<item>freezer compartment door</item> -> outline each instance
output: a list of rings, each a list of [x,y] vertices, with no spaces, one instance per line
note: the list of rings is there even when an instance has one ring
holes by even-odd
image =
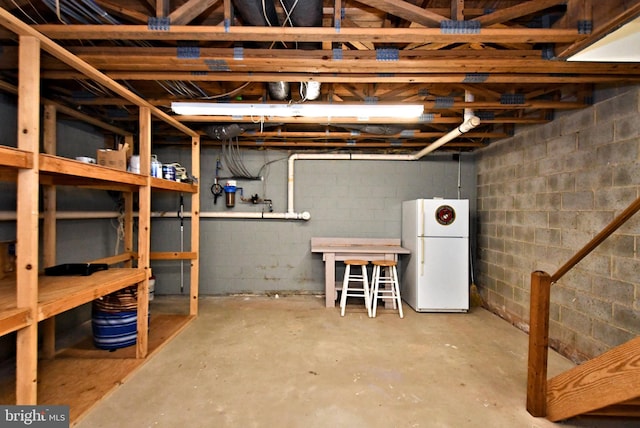
[[[469,200],[435,199],[423,199],[419,201],[419,211],[418,215],[419,225],[418,236],[464,237],[469,237]]]
[[[423,249],[418,267],[417,302],[418,311],[450,312],[465,311],[469,310],[469,289],[468,238],[443,238],[437,237],[435,238],[421,238]]]

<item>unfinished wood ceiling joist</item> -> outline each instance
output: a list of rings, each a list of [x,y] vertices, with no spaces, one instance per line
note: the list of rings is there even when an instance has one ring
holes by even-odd
[[[426,114],[419,120],[368,123],[331,119],[224,117],[174,117],[202,134],[202,144],[224,144],[210,130],[236,124],[237,142],[243,147],[305,150],[335,147],[347,150],[400,151],[428,145],[463,120],[464,113],[480,116],[481,126],[439,148],[451,151],[473,151],[513,132],[513,126],[544,123],[553,119],[555,112],[588,107],[597,86],[628,85],[640,82],[640,63],[575,63],[566,58],[640,15],[640,1],[543,0],[531,1],[499,0],[308,0],[288,1],[260,0],[146,0],[93,1],[90,9],[84,0],[34,1],[0,0],[1,6],[83,60],[119,82],[150,103],[171,115],[171,101],[189,101],[271,103],[423,103]],[[48,55],[41,57],[42,94],[46,99],[136,135],[137,113],[130,103]],[[6,30],[0,34],[0,91],[17,85],[18,54],[15,35]],[[155,143],[190,144],[189,138],[180,138],[160,121],[154,121]],[[304,98],[308,82],[320,83],[320,95],[313,101]]]

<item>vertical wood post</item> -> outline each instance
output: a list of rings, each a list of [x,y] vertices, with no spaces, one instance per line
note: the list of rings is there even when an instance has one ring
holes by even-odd
[[[43,189],[42,260],[45,267],[56,265],[57,256],[56,249],[57,236],[56,233],[57,224],[56,220],[57,208],[57,193],[56,186],[52,185],[44,185]],[[55,106],[51,104],[45,104],[44,108],[43,133],[43,150],[45,154],[56,155],[57,151],[57,110]],[[42,354],[45,359],[53,359],[55,355],[55,339],[56,317],[51,317],[41,321],[40,330],[42,338]]]
[[[531,273],[529,347],[528,356],[527,392],[527,411],[535,417],[546,417],[547,374],[548,352],[549,321],[551,277],[546,272],[536,271]]]
[[[133,234],[134,226],[134,221],[133,202],[134,194],[131,192],[123,192],[124,204],[124,225],[123,248],[123,252],[131,255],[135,251],[134,246]],[[131,268],[132,266],[132,262],[131,259],[124,263],[124,267]]]
[[[38,325],[37,321],[39,253],[38,249],[39,211],[38,207],[39,189],[40,78],[40,42],[36,37],[19,36],[19,84],[18,88],[17,147],[33,153],[33,168],[18,170],[17,186],[16,265],[17,307],[30,309],[31,324],[17,332],[16,353],[16,405],[35,405],[37,401],[37,393]]]
[[[200,190],[202,183],[200,175],[200,136],[192,137],[191,167],[192,175],[200,180],[198,184],[198,191],[191,195],[191,242],[190,251],[195,253],[196,257],[190,261],[190,315],[196,316],[198,312],[199,288],[199,259],[200,231],[199,227],[200,211]]]
[[[169,8],[170,4],[169,0],[157,0],[155,1],[156,11],[156,17],[167,17],[169,14]]]
[[[123,252],[130,254],[134,252],[134,244],[133,240],[134,222],[133,201],[134,194],[130,192],[123,192],[124,204],[124,225],[123,248]],[[125,137],[125,141],[133,154],[134,148],[134,142],[133,135],[127,135]],[[132,263],[130,259],[129,261],[124,263],[124,266],[128,268],[132,267]]]
[[[233,6],[231,0],[223,0],[223,13],[224,21],[223,21],[225,26],[229,25],[230,26],[232,21],[233,13],[232,8]]]
[[[453,20],[462,21],[465,19],[464,14],[464,6],[465,8],[464,0],[453,0],[451,3],[451,19]]]
[[[138,247],[138,268],[144,269],[146,275],[144,280],[138,284],[137,327],[137,339],[136,358],[145,358],[148,351],[148,336],[149,294],[150,244],[150,220],[151,198],[150,172],[151,160],[151,135],[152,123],[150,109],[146,107],[140,107],[139,118],[140,133],[139,138],[140,168],[140,173],[146,177],[146,184],[139,189]]]

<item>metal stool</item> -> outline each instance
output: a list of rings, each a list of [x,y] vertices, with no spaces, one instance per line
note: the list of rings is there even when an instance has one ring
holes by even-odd
[[[364,297],[365,303],[369,317],[372,316],[369,284],[367,270],[368,261],[356,259],[346,260],[344,262],[346,266],[343,282],[340,305],[341,309],[341,316],[344,316],[347,299],[347,297]],[[362,288],[349,288],[350,282],[358,282],[362,283]],[[359,274],[351,272],[351,266],[361,266],[361,273]]]
[[[392,299],[393,303],[393,307],[398,309],[400,318],[403,318],[403,314],[397,270],[395,261],[387,260],[377,260],[373,262],[372,287],[372,317],[376,316],[377,305],[378,299]],[[380,284],[388,285],[380,290]],[[386,272],[386,275],[383,271],[383,267]]]

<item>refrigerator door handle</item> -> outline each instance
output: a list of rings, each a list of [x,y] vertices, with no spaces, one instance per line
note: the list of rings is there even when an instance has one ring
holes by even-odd
[[[424,276],[425,255],[425,240],[423,237],[422,239],[420,239],[421,244],[421,248],[420,255],[421,253],[420,260],[420,277]]]
[[[420,236],[424,236],[425,234],[425,226],[424,205],[424,201],[420,199],[418,205],[419,209],[418,222],[419,228],[418,235]]]

